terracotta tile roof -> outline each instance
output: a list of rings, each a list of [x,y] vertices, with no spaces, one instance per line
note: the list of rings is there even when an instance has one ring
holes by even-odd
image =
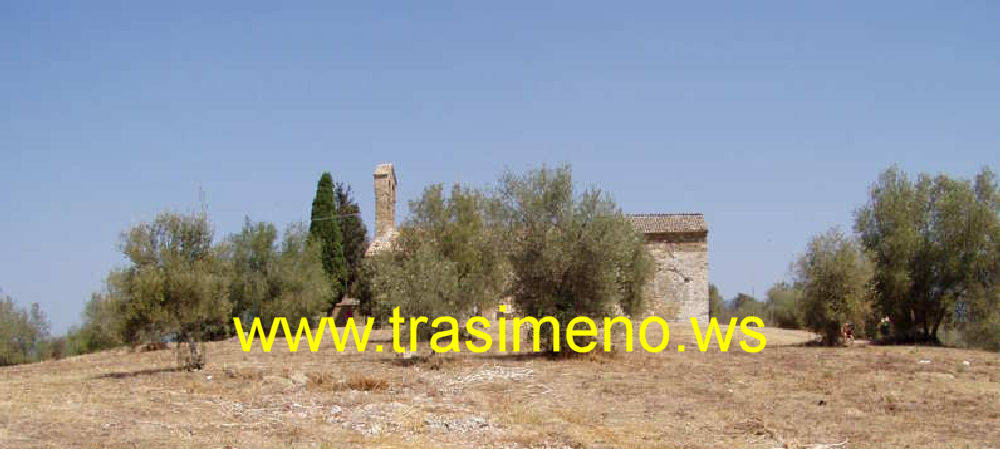
[[[684,214],[627,214],[627,218],[631,221],[637,230],[645,234],[672,233],[684,233],[707,232],[708,228],[704,218],[703,214],[689,213]]]

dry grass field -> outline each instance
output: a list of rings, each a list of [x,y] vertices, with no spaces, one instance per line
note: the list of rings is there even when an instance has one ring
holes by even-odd
[[[272,353],[243,353],[235,341],[210,343],[207,369],[197,372],[175,371],[172,351],[135,352],[119,350],[24,366],[0,368],[0,448],[346,448],[365,447],[410,448],[919,448],[1000,448],[1000,356],[994,353],[941,348],[855,346],[846,348],[803,347],[810,334],[767,328],[768,347],[759,354],[696,352],[688,324],[675,324],[669,350],[659,354],[613,352],[557,359],[536,356],[462,353],[403,361],[389,353],[283,352],[280,340]],[[686,342],[689,351],[681,353],[675,347]]]

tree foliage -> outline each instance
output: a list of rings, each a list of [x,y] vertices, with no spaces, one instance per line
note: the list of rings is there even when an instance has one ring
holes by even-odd
[[[718,288],[715,284],[709,284],[709,316],[712,317],[720,318],[725,311],[725,301],[722,297]]]
[[[543,168],[519,175],[508,172],[501,177],[497,191],[497,212],[505,233],[504,239],[514,278],[510,284],[510,292],[521,314],[535,316],[554,316],[562,322],[573,316],[604,316],[614,313],[616,306],[629,315],[637,313],[643,309],[643,289],[652,273],[652,259],[643,246],[642,237],[627,220],[609,196],[599,190],[589,189],[577,195],[574,191],[571,170],[567,165],[553,169]]]
[[[466,315],[497,303],[505,285],[508,270],[500,247],[499,234],[488,217],[489,199],[477,190],[454,185],[449,195],[445,195],[443,185],[432,185],[425,189],[420,199],[410,202],[410,214],[400,229],[393,251],[373,257],[373,290],[376,300],[378,314],[383,315],[397,305],[402,306],[402,311],[413,310],[425,316]],[[441,285],[435,288],[426,288],[427,279],[433,279]],[[428,270],[426,279],[421,279],[420,270]]]
[[[864,245],[874,256],[876,266],[875,277],[875,295],[879,310],[891,317],[898,334],[907,339],[936,340],[941,324],[953,317],[958,307],[971,312],[969,319],[988,318],[996,305],[997,287],[1000,280],[1000,246],[1000,204],[996,178],[990,170],[983,170],[974,181],[922,174],[914,180],[894,166],[885,171],[871,187],[868,203],[857,211],[855,227]]]
[[[825,343],[836,344],[840,339],[841,326],[847,322],[863,324],[868,313],[871,295],[870,284],[872,273],[872,265],[859,244],[835,228],[813,238],[807,246],[805,253],[801,255],[795,265],[796,283],[802,287],[802,302],[805,325],[822,335]]]
[[[125,305],[120,298],[115,296],[106,288],[103,292],[94,292],[85,306],[83,313],[83,323],[79,326],[70,328],[67,334],[67,354],[84,354],[119,346],[125,344],[124,335],[124,317]]]
[[[717,318],[720,323],[728,323],[733,317],[741,320],[746,317],[757,317],[761,319],[769,325],[772,323],[772,315],[769,303],[760,300],[750,294],[739,292],[737,296],[728,301],[719,296],[715,299],[712,298],[711,285],[710,287],[709,297],[710,313],[712,307],[715,307],[715,315],[709,315]],[[713,301],[718,301],[716,306],[711,305]],[[718,290],[714,294],[719,295]]]
[[[277,240],[277,229],[273,224],[262,222],[254,223],[247,219],[241,232],[230,236],[223,255],[231,268],[231,282],[229,288],[229,296],[233,306],[233,316],[240,317],[245,323],[258,316],[267,327],[274,318],[279,316],[316,318],[324,313],[330,296],[330,283],[322,263],[319,242],[309,239],[305,226],[301,224],[294,224],[288,227],[281,241]]]
[[[317,189],[312,205],[309,231],[310,237],[320,242],[323,266],[329,278],[331,296],[329,300],[330,305],[336,302],[340,295],[346,291],[346,282],[348,278],[347,263],[345,255],[339,217],[338,217],[332,177],[329,172],[324,172],[317,184]]]
[[[12,365],[36,361],[43,358],[49,330],[49,324],[38,304],[34,303],[26,308],[17,307],[12,298],[8,296],[0,296],[0,366]]]
[[[767,291],[767,308],[769,311],[769,322],[776,326],[784,328],[797,329],[803,327],[805,320],[802,307],[803,303],[803,294],[802,290],[799,286],[785,282],[777,282]]]
[[[122,301],[125,341],[132,343],[160,341],[167,336],[188,344],[189,352],[183,355],[183,365],[199,369],[205,361],[199,342],[214,332],[220,332],[230,317],[231,307],[228,298],[228,275],[213,246],[213,229],[205,212],[186,214],[167,212],[160,214],[151,222],[136,225],[122,235],[121,249],[130,262],[124,269],[112,273],[109,282],[111,294],[117,296]]]
[[[630,314],[642,311],[643,289],[652,273],[653,261],[642,245],[642,239],[608,196],[595,189],[575,195],[569,167],[533,170],[525,175],[503,174],[496,188],[488,194],[456,185],[447,196],[442,185],[428,186],[419,200],[410,203],[410,216],[400,229],[394,250],[378,254],[370,262],[375,296],[382,315],[398,305],[404,314],[409,311],[425,316],[449,314],[467,314],[493,306],[505,295],[512,299],[520,314],[535,316],[554,316],[564,323],[574,316],[600,317],[621,311]]]
[[[342,237],[346,269],[345,283],[349,295],[359,296],[362,281],[361,277],[364,272],[362,265],[367,242],[367,231],[361,219],[359,206],[353,196],[350,186],[339,182],[334,187],[335,210]]]
[[[373,275],[371,279],[374,295],[374,313],[381,318],[389,317],[393,308],[399,307],[401,316],[424,316],[433,319],[440,316],[453,316],[461,314],[462,307],[457,266],[455,262],[448,260],[429,245],[421,245],[410,254],[393,251],[382,252],[370,258]]]

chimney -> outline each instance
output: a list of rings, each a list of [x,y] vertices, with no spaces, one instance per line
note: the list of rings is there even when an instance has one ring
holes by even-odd
[[[389,163],[377,165],[374,172],[375,202],[375,238],[388,237],[392,235],[395,230],[396,188],[396,178],[393,165]]]

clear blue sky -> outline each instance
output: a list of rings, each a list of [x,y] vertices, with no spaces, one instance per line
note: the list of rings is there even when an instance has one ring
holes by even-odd
[[[610,190],[626,212],[704,212],[710,224],[710,277],[728,298],[741,291],[763,293],[771,283],[786,276],[788,264],[811,235],[835,225],[850,226],[853,210],[865,200],[867,184],[893,162],[908,170],[970,175],[983,165],[1000,166],[1000,2],[692,2],[676,3],[542,2],[444,3],[319,2],[288,7],[269,2],[0,2],[0,16],[0,288],[21,303],[40,302],[58,334],[72,324],[109,269],[124,263],[116,248],[120,231],[163,210],[193,208],[203,188],[220,237],[238,230],[245,215],[284,224],[306,218],[318,175],[326,170],[355,187],[369,227],[373,219],[372,169],[377,162],[394,162],[399,178],[400,216],[425,184],[440,182],[486,183],[505,167],[520,170],[546,163],[571,162],[578,182]]]

